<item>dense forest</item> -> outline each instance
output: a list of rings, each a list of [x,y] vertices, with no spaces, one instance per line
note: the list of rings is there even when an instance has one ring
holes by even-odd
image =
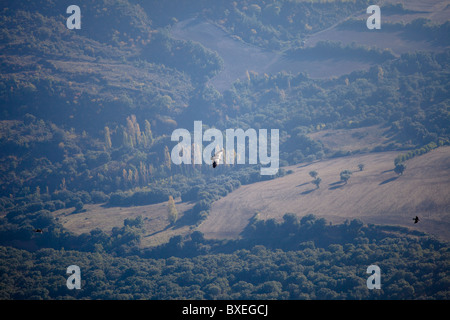
[[[90,252],[68,250],[42,249],[33,252],[0,246],[2,275],[1,288],[1,299],[333,299],[448,299],[450,280],[448,275],[449,247],[442,242],[419,234],[409,234],[401,228],[366,226],[356,220],[340,225],[329,225],[323,220],[310,215],[298,220],[293,215],[285,214],[283,223],[255,221],[248,236],[241,241],[229,243],[205,240],[199,232],[193,233],[189,239],[173,239],[163,248],[157,248],[140,256],[135,255],[126,257],[107,254],[98,246]],[[66,286],[66,267],[74,263],[82,269],[81,290],[69,291]],[[367,276],[366,269],[371,264],[377,264],[381,270],[381,290],[369,290],[366,285]]]
[[[301,43],[307,36],[339,23],[340,29],[353,28],[357,20],[345,18],[366,9],[370,1],[182,1],[88,0],[80,2],[83,23],[81,30],[68,30],[65,24],[70,1],[40,0],[5,1],[0,13],[0,244],[1,264],[0,299],[410,299],[449,299],[449,244],[423,234],[397,228],[368,226],[356,220],[340,225],[332,225],[313,216],[296,217],[286,213],[283,222],[254,218],[238,241],[205,240],[200,232],[194,231],[187,237],[175,236],[168,243],[152,248],[142,248],[142,219],[125,219],[122,227],[116,227],[108,233],[97,229],[78,235],[69,232],[53,214],[63,208],[73,213],[82,212],[86,204],[102,204],[107,207],[139,206],[165,202],[171,197],[194,204],[174,226],[190,225],[193,229],[208,216],[212,203],[243,185],[290,174],[283,168],[274,176],[260,176],[259,165],[224,165],[215,170],[205,165],[173,165],[170,152],[175,144],[169,137],[175,128],[193,129],[193,120],[202,120],[204,129],[216,128],[224,132],[228,128],[276,128],[280,130],[280,166],[351,154],[347,151],[330,150],[308,135],[322,130],[361,128],[377,124],[385,130],[389,144],[352,153],[395,150],[400,154],[393,166],[450,142],[449,79],[450,51],[405,53],[399,56],[388,50],[323,41],[308,49]],[[246,79],[237,81],[222,94],[207,82],[224,69],[223,61],[219,54],[196,42],[173,39],[170,33],[171,26],[192,16],[209,21],[243,43],[280,53],[287,59],[307,60],[314,58],[345,57],[370,63],[370,69],[327,79],[314,79],[305,73],[260,74],[248,69]],[[405,37],[418,36],[437,42],[447,39],[449,22],[437,26],[427,19],[417,19],[409,23],[390,23],[382,26],[403,33]],[[80,265],[83,273],[83,290],[67,291],[65,269],[72,264]],[[378,264],[382,271],[382,289],[371,291],[365,286],[366,268],[371,264]],[[407,10],[402,6],[389,6],[387,12],[398,13]]]

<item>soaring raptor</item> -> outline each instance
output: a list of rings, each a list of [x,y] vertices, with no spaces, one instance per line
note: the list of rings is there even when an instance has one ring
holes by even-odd
[[[219,150],[221,151],[216,152],[212,158],[210,159],[213,160],[212,166],[214,167],[212,168],[216,168],[219,163],[220,163],[221,159],[222,157],[223,159],[223,153],[224,149]]]

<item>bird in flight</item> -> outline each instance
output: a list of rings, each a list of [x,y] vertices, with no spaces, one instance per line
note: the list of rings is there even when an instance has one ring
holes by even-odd
[[[418,223],[420,221],[418,217],[417,215],[414,219],[413,217],[414,223]]]
[[[35,229],[34,232],[39,233],[43,233],[43,230],[41,229]]]
[[[223,157],[223,153],[224,149],[221,149],[221,150],[215,153],[213,157],[211,157],[211,160],[213,161],[212,165],[215,169],[220,162],[222,157]]]

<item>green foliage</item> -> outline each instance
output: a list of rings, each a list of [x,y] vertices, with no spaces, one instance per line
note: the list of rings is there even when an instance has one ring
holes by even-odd
[[[302,47],[288,50],[285,54],[290,58],[299,59],[324,58],[322,59],[333,58],[351,58],[361,60],[375,61],[379,63],[391,60],[395,58],[395,55],[390,49],[382,50],[374,48],[370,48],[353,43],[349,45],[344,45],[340,42],[320,41],[313,47],[304,48]]]
[[[420,148],[418,148],[414,150],[412,150],[405,154],[402,154],[396,157],[394,161],[394,165],[398,165],[399,164],[415,157],[418,156],[425,154],[438,147],[438,145],[434,142],[430,142],[430,143]]]
[[[363,7],[367,8],[368,2],[364,0],[356,1],[336,1],[317,3],[313,1],[278,1],[270,4],[264,1],[240,1],[236,3],[224,1],[218,1],[216,5],[208,6],[209,10],[205,10],[205,16],[211,18],[237,38],[249,43],[272,50],[280,50],[288,48],[310,34],[327,28],[338,22],[343,15],[349,15]]]
[[[171,224],[175,224],[178,218],[178,212],[176,208],[174,200],[172,196],[169,196],[169,199],[167,205],[168,215],[168,219]]]
[[[403,174],[406,169],[406,165],[403,163],[399,163],[395,165],[394,172],[400,175],[404,175]]]
[[[309,174],[312,178],[316,178],[318,176],[318,172],[314,170],[315,171],[310,171]]]
[[[440,45],[448,45],[449,41],[445,35],[450,31],[450,23],[437,24],[430,19],[422,18],[418,18],[406,23],[401,21],[399,22],[388,22],[390,21],[383,22],[383,29],[392,32],[401,32],[406,38],[414,38],[416,41],[420,39],[426,39],[427,41],[434,42]],[[362,20],[350,18],[341,23],[338,28],[342,29],[361,30],[365,28],[365,24]],[[401,14],[414,13],[414,11],[409,11],[403,7],[403,4],[392,5],[383,6],[383,14]]]
[[[352,174],[352,172],[351,171],[346,169],[346,170],[341,171],[340,174],[340,180],[345,183],[347,184],[347,183],[350,178]]]
[[[109,198],[108,205],[115,206],[145,205],[163,202],[168,200],[172,190],[165,188],[154,188],[156,189],[148,190],[145,189],[132,192],[123,192],[119,191],[111,194]]]
[[[320,177],[315,178],[312,182],[315,186],[316,184],[316,188],[319,188],[320,186],[320,184],[322,180]]]
[[[68,232],[53,215],[57,209],[75,214],[91,203],[119,206],[142,205],[165,202],[172,196],[195,203],[193,208],[175,221],[173,227],[198,224],[206,218],[213,202],[243,185],[285,175],[283,170],[271,177],[260,176],[258,166],[222,166],[214,171],[207,166],[189,165],[173,166],[170,161],[170,134],[176,127],[191,128],[193,120],[204,119],[205,126],[219,128],[276,128],[280,130],[280,163],[286,165],[328,157],[348,155],[347,151],[331,151],[310,137],[310,133],[325,129],[347,129],[377,124],[386,126],[394,148],[413,149],[395,159],[396,173],[411,158],[449,143],[448,77],[450,51],[406,53],[397,58],[388,50],[325,42],[306,48],[303,41],[307,35],[326,29],[369,4],[367,0],[347,1],[198,1],[194,3],[180,0],[141,2],[126,0],[85,1],[81,4],[83,24],[91,26],[73,33],[64,27],[61,9],[72,3],[64,1],[56,6],[53,1],[7,1],[0,15],[0,38],[3,44],[0,83],[0,245],[0,299],[413,299],[448,299],[448,245],[420,234],[393,227],[365,226],[357,220],[334,226],[315,216],[307,215],[300,219],[291,214],[284,215],[282,222],[253,219],[239,241],[210,241],[198,232],[172,238],[167,244],[147,250],[140,249],[144,220],[125,218],[124,225],[105,232],[98,229],[79,235]],[[373,68],[330,79],[312,79],[302,73],[258,74],[249,70],[246,81],[236,81],[229,90],[220,93],[206,82],[223,69],[222,57],[197,43],[173,39],[167,28],[176,21],[193,16],[204,17],[225,30],[235,39],[275,51],[285,51],[285,57],[317,58],[342,57],[377,63]],[[423,18],[404,24],[384,22],[383,29],[447,44],[449,23],[435,25]],[[364,286],[366,266],[373,263],[380,265],[383,273],[382,291],[370,293]],[[83,269],[83,290],[68,292],[65,287],[65,268],[75,262]],[[403,5],[387,5],[383,14],[407,13]],[[366,25],[350,19],[341,26]],[[321,179],[315,174],[313,182],[319,188]],[[44,230],[43,234],[33,232],[37,227]],[[351,173],[340,174],[347,181]]]
[[[216,74],[223,68],[223,61],[217,53],[209,50],[200,44],[189,41],[176,40],[169,37],[166,31],[162,30],[153,37],[151,42],[145,49],[145,57],[153,61],[173,67],[179,70],[190,74],[193,81],[202,83]]]
[[[143,219],[141,215],[140,215],[134,219],[130,218],[126,218],[124,221],[124,226],[127,226],[141,228],[143,227]]]
[[[198,112],[208,118],[208,124],[221,128],[267,128],[276,127],[280,129],[280,163],[284,165],[348,154],[344,152],[332,153],[308,135],[320,128],[352,128],[375,124],[387,125],[397,145],[444,145],[449,138],[445,72],[449,57],[447,52],[437,54],[425,53],[406,54],[394,61],[389,60],[366,72],[356,72],[341,78],[329,80],[313,80],[302,74],[251,75],[249,82],[236,82],[232,88],[222,94],[202,82],[193,89],[186,75],[194,73],[200,77],[212,77],[220,68],[220,62],[214,54],[199,46],[172,39],[167,32],[160,30],[151,40],[145,39],[141,49],[153,46],[149,52],[143,50],[137,60],[121,62],[127,69],[152,74],[152,82],[141,81],[141,75],[133,73],[134,82],[131,87],[97,68],[88,75],[77,69],[72,73],[58,65],[47,66],[36,63],[35,69],[43,71],[34,77],[10,77],[6,71],[1,79],[2,94],[0,98],[5,107],[2,119],[15,118],[10,122],[4,122],[0,143],[4,155],[0,164],[2,196],[8,198],[10,194],[22,196],[39,186],[42,191],[48,189],[50,194],[63,188],[70,190],[102,191],[106,195],[143,187],[177,173],[193,177],[208,176],[213,172],[198,169],[193,166],[166,166],[164,150],[172,144],[167,134],[177,127],[190,127]],[[296,12],[311,5],[302,2],[297,4],[264,5],[254,3],[262,9],[229,8],[230,4],[223,4],[217,12],[241,12],[250,19],[262,20],[265,15],[284,15],[289,5]],[[33,42],[26,30],[48,21],[34,13],[19,13],[13,10],[14,14],[6,18],[24,27],[23,33],[18,27],[10,36],[10,46],[17,39]],[[140,32],[146,28],[145,17],[139,13],[139,23],[130,18],[137,13],[135,6],[125,1],[113,2],[111,10],[124,9],[120,16],[126,16]],[[168,54],[161,55],[158,59],[173,59],[173,67],[185,71],[184,75],[147,55],[161,52],[160,46],[167,46]],[[238,180],[243,184],[258,180],[241,170]],[[62,37],[66,31],[55,27],[55,37]],[[328,43],[323,45],[346,51],[351,49]],[[103,13],[100,4],[95,6],[101,16],[109,17],[110,13]],[[66,81],[56,83],[60,73],[64,73]],[[83,33],[79,43],[86,44],[88,35]],[[45,50],[33,50],[35,55],[46,55]],[[118,43],[126,38],[115,43],[114,50],[124,50]],[[170,53],[180,54],[184,59],[173,58]],[[31,109],[29,101],[36,101],[38,106]],[[330,10],[335,4],[319,4]],[[67,105],[71,107],[48,109],[52,106]],[[101,37],[107,44],[112,35]],[[115,55],[109,52],[104,54],[114,60]],[[96,49],[109,47],[96,43]],[[72,119],[68,125],[60,119]],[[70,59],[72,52],[63,48]],[[23,9],[31,3],[18,5]],[[16,52],[15,47],[6,52]],[[62,40],[60,45],[69,45]],[[362,57],[371,54],[362,52]],[[235,20],[239,15],[231,15]]]
[[[283,223],[258,222],[252,236],[240,243],[219,244],[205,240],[200,233],[192,234],[190,239],[173,238],[165,249],[165,253],[191,254],[191,257],[140,257],[133,255],[126,258],[105,253],[98,244],[94,252],[84,252],[69,250],[42,249],[32,252],[4,246],[0,246],[0,266],[3,278],[0,294],[3,299],[160,299],[373,299],[448,299],[448,245],[428,237],[407,234],[406,229],[389,229],[378,226],[365,226],[356,220],[342,225],[330,226],[313,216],[306,216],[299,221],[294,215],[285,215]],[[75,263],[82,269],[82,290],[68,291],[66,287],[66,267]],[[381,269],[381,290],[369,290],[366,286],[366,269],[369,264],[377,264]],[[124,240],[139,239],[139,231],[128,223],[123,229],[114,231],[112,243],[117,246]],[[271,241],[264,230],[269,230],[276,241]],[[99,232],[93,234],[99,239],[103,237]],[[220,252],[226,248],[227,252]]]

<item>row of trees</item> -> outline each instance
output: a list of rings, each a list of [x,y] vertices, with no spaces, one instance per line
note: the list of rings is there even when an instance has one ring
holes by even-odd
[[[128,206],[145,205],[159,203],[166,201],[174,194],[177,195],[172,189],[166,188],[153,188],[151,189],[141,189],[134,192],[131,191],[127,192],[123,192],[119,191],[111,194],[109,198],[108,205],[113,206]]]
[[[404,175],[403,174],[406,169],[406,165],[405,162],[408,160],[421,155],[425,154],[438,147],[438,145],[434,142],[430,142],[430,143],[420,148],[408,151],[407,153],[398,155],[394,160],[394,166],[395,164],[394,172],[400,175]],[[445,144],[444,140],[439,140],[439,146],[441,146]]]
[[[304,59],[319,59],[317,58],[327,59],[331,58],[336,59],[351,59],[366,60],[380,63],[391,60],[395,58],[395,54],[389,49],[381,50],[374,48],[370,48],[353,43],[349,45],[345,45],[339,42],[325,41],[320,41],[313,47],[307,47],[293,48],[286,51],[285,53],[288,57],[301,60]]]
[[[400,32],[400,35],[406,38],[412,38],[416,41],[420,39],[427,39],[427,41],[434,42],[439,45],[448,45],[448,40],[445,34],[450,30],[450,25],[448,22],[443,24],[437,24],[432,20],[425,18],[418,18],[408,22],[389,22],[387,21],[383,23],[383,29],[389,32]],[[347,19],[338,26],[337,28],[363,31],[366,27],[364,22],[359,19]],[[403,7],[401,7],[401,3],[396,5],[391,5],[383,6],[383,14],[387,14],[397,12],[407,14],[415,11],[409,11]]]
[[[415,149],[411,150],[404,154],[401,154],[394,159],[394,165],[398,165],[399,164],[415,157],[418,156],[425,154],[438,147],[438,145],[434,142],[430,142],[430,143],[420,148]],[[440,140],[439,144],[440,146],[444,145],[444,141]]]

